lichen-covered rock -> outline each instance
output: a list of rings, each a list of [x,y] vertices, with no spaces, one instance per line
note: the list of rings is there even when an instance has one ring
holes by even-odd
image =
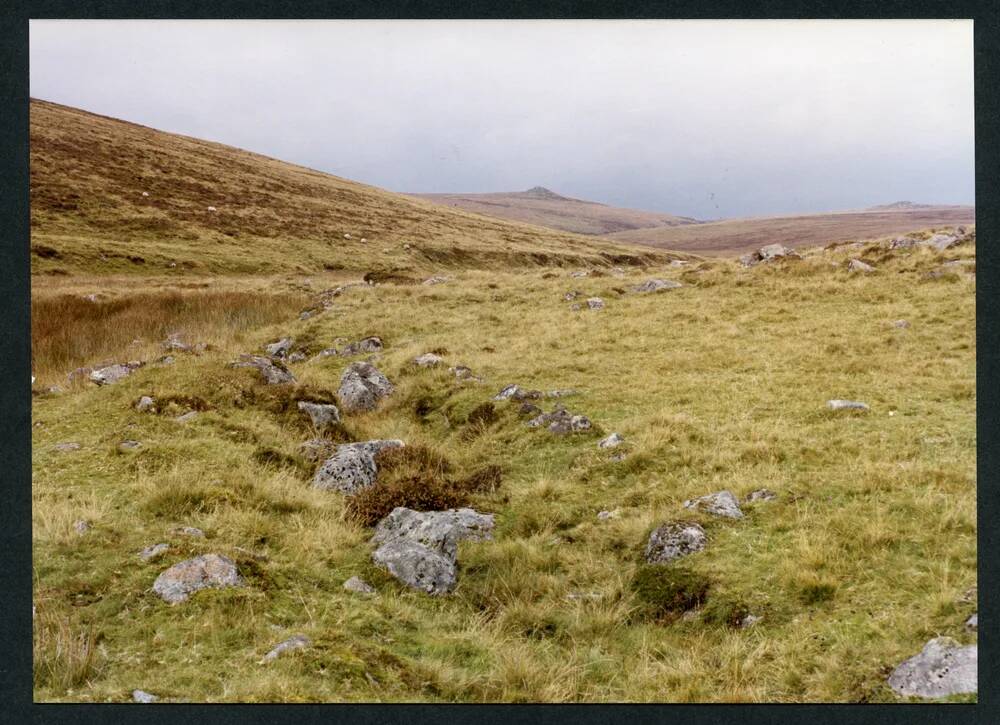
[[[78,450],[82,447],[78,442],[61,442],[56,444],[55,444],[54,448],[58,451],[62,452],[66,452]]]
[[[450,593],[457,583],[457,565],[453,560],[418,542],[404,539],[394,539],[378,547],[372,556],[374,562],[388,570],[394,577],[408,586],[434,596]]]
[[[901,320],[896,320],[892,323],[892,327],[898,329],[906,329],[911,326],[909,322],[904,319],[899,319]]]
[[[160,543],[144,548],[139,554],[139,558],[143,561],[153,561],[163,556],[170,548],[168,544],[164,543]]]
[[[464,539],[477,540],[488,540],[492,538],[492,530],[494,526],[494,516],[490,514],[481,514],[470,508],[449,509],[442,511],[421,512],[398,506],[377,525],[372,541],[376,543],[384,543],[396,539],[404,539],[421,543],[448,557],[453,559],[457,552],[457,542]]]
[[[377,475],[376,454],[383,449],[405,446],[402,440],[374,440],[370,441],[338,445],[335,454],[327,459],[316,472],[312,483],[313,487],[324,490],[334,490],[346,494],[351,494],[374,483]]]
[[[493,400],[502,400],[511,399],[519,401],[540,399],[542,396],[542,392],[538,390],[526,390],[515,384],[511,384],[504,387],[498,394],[494,396]]]
[[[741,257],[740,262],[745,266],[752,266],[759,263],[769,263],[782,258],[800,258],[800,255],[793,250],[779,243],[766,245],[755,252]]]
[[[186,423],[191,421],[198,417],[198,411],[190,411],[188,412],[176,417],[175,421],[179,423]]]
[[[530,427],[537,427],[546,426],[551,433],[561,435],[589,430],[592,426],[591,421],[585,416],[572,413],[561,407],[557,407],[551,413],[543,413],[534,418],[526,424]]]
[[[722,491],[702,496],[698,498],[684,501],[683,507],[698,510],[717,516],[736,519],[743,518],[744,514],[740,509],[736,498],[729,490]]]
[[[679,288],[683,286],[681,283],[673,280],[658,279],[654,278],[646,281],[638,285],[633,286],[632,290],[639,293],[656,292],[663,290],[667,290]]]
[[[338,398],[344,410],[350,413],[374,410],[382,398],[390,394],[394,388],[388,379],[373,365],[367,362],[356,362],[350,364],[343,374],[338,392]]]
[[[142,396],[136,404],[135,409],[139,412],[156,412],[156,404],[154,399],[150,396]]]
[[[435,275],[423,281],[422,284],[427,285],[434,285],[446,283],[452,279],[451,277]]]
[[[853,272],[870,273],[875,271],[874,267],[859,259],[851,259],[848,264],[848,271]]]
[[[566,292],[563,296],[563,300],[567,302],[571,302],[573,301],[583,294],[581,291],[575,290]]]
[[[99,385],[107,385],[116,383],[128,376],[136,369],[142,365],[136,361],[127,363],[117,364],[93,370],[89,375],[89,379],[93,382]]]
[[[322,431],[335,424],[340,422],[340,414],[338,409],[334,404],[321,403],[317,403],[306,401],[299,401],[297,404],[298,409],[308,415],[312,424],[316,430]]]
[[[159,700],[157,696],[139,689],[135,689],[132,693],[133,702],[147,704],[153,703]]]
[[[832,410],[861,410],[866,411],[870,410],[869,406],[862,402],[838,399],[828,401],[827,406]]]
[[[381,338],[377,336],[369,336],[345,346],[340,354],[344,356],[348,356],[366,353],[374,353],[383,351],[383,344]]]
[[[702,527],[696,523],[690,522],[672,522],[663,524],[651,533],[645,549],[645,560],[649,563],[661,563],[666,562],[701,551],[706,547],[707,538]]]
[[[598,448],[605,449],[610,448],[614,448],[624,443],[624,439],[618,432],[614,432],[598,442]]]
[[[605,304],[602,298],[596,297],[586,299],[586,303],[589,309],[594,310],[599,310],[604,308]]]
[[[756,490],[747,495],[745,502],[750,503],[771,501],[777,498],[777,494],[767,488]]]
[[[184,526],[182,527],[177,527],[171,530],[172,534],[183,536],[188,536],[196,538],[205,538],[205,532],[198,528],[189,526]]]
[[[296,379],[283,363],[278,360],[260,356],[244,354],[240,356],[240,360],[230,363],[230,367],[237,368],[252,368],[257,370],[268,385],[295,383]]]
[[[412,360],[413,365],[424,368],[437,366],[443,363],[444,359],[440,356],[433,353],[426,353],[417,357]]]
[[[965,623],[966,628],[974,631],[978,629],[978,613],[974,613],[969,617]]]
[[[227,557],[216,554],[205,554],[176,564],[160,574],[153,585],[153,591],[166,601],[172,604],[180,603],[188,599],[191,594],[206,588],[242,587],[245,583],[238,573],[235,563]]]
[[[118,450],[122,452],[126,452],[136,450],[142,446],[141,442],[136,440],[131,439],[127,439],[122,441],[118,444]]]
[[[372,595],[376,594],[376,589],[355,575],[344,582],[343,587],[346,590],[356,593],[366,595]]]
[[[899,665],[888,678],[888,685],[900,696],[931,698],[938,698],[957,694],[977,692],[978,686],[977,668],[978,662],[978,645],[960,646],[953,638],[939,637],[928,641],[922,651]]]
[[[311,643],[308,637],[301,635],[296,635],[283,641],[277,645],[265,655],[261,661],[262,665],[273,661],[284,654],[294,650],[307,648]]]

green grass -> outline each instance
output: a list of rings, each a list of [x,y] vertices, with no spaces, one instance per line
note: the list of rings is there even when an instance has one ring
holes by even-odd
[[[188,701],[604,701],[881,702],[895,699],[884,682],[889,670],[938,634],[973,641],[962,625],[976,605],[956,602],[976,580],[975,284],[959,275],[926,281],[921,275],[944,260],[974,256],[974,246],[941,253],[912,249],[878,260],[875,274],[851,277],[843,269],[848,250],[820,253],[793,265],[744,269],[725,261],[620,278],[467,271],[438,287],[387,285],[351,289],[320,317],[259,328],[168,367],[147,366],[115,386],[35,397],[33,413],[33,538],[37,701],[122,701],[136,688]],[[346,418],[345,430],[356,439],[399,437],[445,458],[455,480],[490,465],[503,468],[501,485],[468,494],[475,509],[496,513],[495,541],[461,543],[459,585],[452,596],[434,599],[404,588],[370,562],[370,530],[355,522],[339,494],[313,490],[297,445],[312,434],[287,411],[295,391],[263,390],[249,371],[226,369],[226,362],[287,333],[326,342],[379,334],[386,347],[377,364],[398,387],[378,412]],[[684,569],[710,582],[699,617],[642,617],[646,603],[634,587],[647,534],[660,523],[681,518],[700,521],[708,535],[708,548],[683,560]],[[155,577],[172,563],[208,551],[232,556],[250,584],[246,589],[201,592],[171,608],[149,591]],[[563,438],[526,427],[513,402],[480,407],[511,382],[544,390],[575,387],[581,394],[557,401],[592,418],[595,430]],[[779,499],[745,506],[744,520],[722,520],[681,508],[684,500],[725,488],[740,497],[765,486]],[[209,406],[187,425],[130,408],[140,394],[197,396]],[[302,386],[335,391],[346,361],[333,357],[291,365]],[[484,384],[459,384],[444,370],[412,370],[409,360],[434,348],[486,379]],[[646,296],[615,293],[649,276],[671,276],[687,283],[682,289]],[[265,666],[257,662],[277,642],[301,632],[314,644]],[[606,299],[605,310],[573,313],[561,295],[571,288]],[[626,436],[628,456],[617,463],[595,443],[611,430]],[[835,414],[824,406],[831,397],[869,402],[868,414]],[[379,596],[364,599],[341,588],[355,574],[376,586]],[[143,564],[136,552],[163,540],[172,548],[161,560]],[[743,609],[764,618],[750,629],[727,626]],[[176,526],[198,526],[205,539],[170,534]],[[137,452],[116,451],[125,437],[143,441]],[[52,446],[70,439],[82,449],[60,453]],[[93,524],[83,536],[72,529],[78,518]],[[301,284],[317,293],[327,280],[316,278]],[[619,511],[606,522],[595,517],[602,509]],[[902,317],[910,329],[891,328]]]

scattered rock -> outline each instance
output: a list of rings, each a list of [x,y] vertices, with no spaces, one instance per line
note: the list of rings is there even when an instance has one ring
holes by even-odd
[[[589,309],[594,310],[598,310],[603,309],[605,305],[603,299],[596,297],[586,299],[586,303]]]
[[[752,627],[756,625],[763,617],[751,614],[747,614],[739,623],[739,627],[744,629]]]
[[[285,337],[273,343],[266,345],[265,349],[268,355],[273,358],[285,358],[289,352],[293,343],[293,339],[289,337]]]
[[[265,664],[273,661],[282,655],[290,651],[307,648],[311,643],[309,639],[302,635],[295,635],[277,645],[263,657],[259,664]]]
[[[550,413],[542,413],[528,422],[528,427],[535,427],[546,426],[550,432],[560,435],[588,430],[592,427],[592,423],[586,416],[574,414],[561,407],[557,407]]]
[[[576,312],[576,311],[580,311],[582,308],[581,304],[577,303],[575,303],[570,306],[570,310]]]
[[[144,548],[139,554],[139,558],[144,561],[152,561],[157,559],[164,555],[170,548],[168,544],[164,543],[160,543]]]
[[[520,407],[518,413],[522,416],[536,416],[543,413],[542,409],[538,406],[525,400]]]
[[[590,273],[584,270],[579,271],[571,272],[570,277],[575,278],[581,278],[588,277]]]
[[[299,316],[299,320],[304,321],[309,319],[314,316],[317,312],[313,310],[303,310]]]
[[[368,362],[356,362],[350,364],[341,377],[341,382],[338,392],[338,398],[343,408],[349,413],[373,410],[382,398],[390,394],[394,388],[387,378],[376,368]]]
[[[298,409],[308,415],[314,428],[318,431],[322,431],[335,424],[340,422],[340,414],[338,408],[332,404],[318,403],[306,401],[299,401],[297,404]]]
[[[78,535],[82,535],[86,533],[90,528],[90,524],[86,521],[82,520],[76,520],[73,525],[74,530]]]
[[[78,379],[88,377],[93,371],[93,369],[89,367],[79,367],[67,374],[67,381],[71,383]]]
[[[871,409],[866,403],[847,400],[835,399],[828,401],[827,406],[832,410],[862,410],[867,411]]]
[[[287,358],[287,361],[291,363],[300,362],[306,359],[306,355],[300,351],[291,353]]]
[[[962,596],[957,600],[961,603],[968,603],[977,602],[978,595],[978,591],[977,586],[972,586],[964,592]]]
[[[383,344],[381,338],[377,336],[369,336],[348,345],[339,353],[344,356],[350,356],[365,353],[374,353],[383,351]]]
[[[683,507],[698,510],[718,516],[736,519],[743,518],[744,514],[740,509],[736,497],[729,491],[725,490],[703,496],[695,499],[684,501]]]
[[[157,364],[165,366],[174,364],[175,360],[174,356],[170,355],[164,355],[156,360]]]
[[[142,396],[136,404],[135,409],[139,412],[156,412],[156,404],[153,398],[149,396]]]
[[[915,246],[919,243],[918,240],[908,237],[897,237],[896,238],[889,240],[889,242],[884,244],[888,249],[892,250],[910,248]]]
[[[253,368],[258,370],[265,383],[270,385],[292,383],[296,382],[296,378],[282,362],[267,357],[245,354],[240,356],[240,360],[229,364],[232,368]]]
[[[632,291],[641,293],[656,292],[663,290],[675,289],[683,286],[681,283],[673,280],[655,279],[651,279],[632,287]]]
[[[453,278],[444,276],[439,276],[435,275],[423,281],[423,285],[435,285],[445,283],[451,280]]]
[[[904,319],[900,319],[892,322],[892,327],[898,329],[906,329],[911,326],[909,322]]]
[[[771,244],[763,247],[753,253],[740,257],[740,262],[746,267],[753,266],[759,263],[769,263],[782,258],[801,258],[799,254],[781,244]]]
[[[609,520],[617,516],[618,512],[617,510],[613,511],[603,510],[597,514],[597,519],[602,521]]]
[[[81,444],[74,442],[61,442],[54,445],[55,450],[62,452],[66,452],[78,450],[81,448]]]
[[[580,394],[576,389],[557,389],[545,393],[545,398],[561,398]]]
[[[200,529],[195,527],[185,526],[183,527],[177,527],[171,530],[171,533],[178,535],[188,536],[196,538],[205,538],[205,533]]]
[[[767,488],[753,491],[745,498],[745,503],[754,503],[760,501],[771,501],[777,499],[777,494]]]
[[[956,694],[977,692],[978,686],[977,672],[978,658],[978,645],[960,646],[953,638],[939,637],[929,641],[920,653],[905,661],[896,668],[888,679],[889,686],[900,696],[938,698]]]
[[[154,695],[139,689],[137,689],[132,692],[133,701],[137,703],[147,704],[154,703],[160,699]]]
[[[859,259],[851,259],[848,264],[848,271],[853,273],[854,272],[870,273],[875,271],[874,267]]]
[[[182,352],[190,352],[193,348],[181,340],[179,333],[171,333],[162,344],[163,349],[169,352],[173,351]]]
[[[541,391],[535,390],[526,390],[515,384],[511,384],[503,388],[493,399],[498,401],[502,400],[511,399],[519,401],[540,399],[542,395]]]
[[[944,234],[935,234],[923,243],[934,248],[938,251],[943,251],[963,241],[960,237],[954,235]]]
[[[207,211],[211,212],[215,212],[217,211],[216,207],[212,206],[208,206],[207,209]]]
[[[99,385],[107,385],[116,383],[128,376],[136,369],[142,365],[136,361],[127,363],[117,364],[94,370],[89,374],[89,379]]]
[[[566,595],[564,599],[568,601],[597,601],[602,598],[601,594],[596,592],[573,592]]]
[[[118,448],[119,450],[124,452],[126,451],[135,450],[141,447],[141,442],[136,440],[127,439],[119,443]]]
[[[645,560],[649,563],[660,563],[669,561],[701,551],[706,547],[707,538],[702,527],[696,523],[690,522],[672,522],[663,524],[651,533],[645,549]]]
[[[413,359],[412,362],[415,366],[423,368],[430,367],[434,367],[440,365],[444,361],[442,357],[433,353],[425,353]]]
[[[625,459],[627,454],[625,452],[621,452],[612,455],[609,460],[613,462],[620,462]]]
[[[206,588],[243,587],[245,583],[238,573],[234,562],[227,557],[216,554],[205,554],[176,564],[160,574],[153,584],[153,591],[166,601],[172,604],[183,602],[193,593]]]
[[[322,490],[334,490],[346,494],[351,494],[374,483],[377,475],[376,453],[384,449],[405,446],[402,440],[372,440],[370,441],[338,445],[335,454],[326,460],[315,473],[312,486]]]
[[[565,293],[563,297],[563,301],[570,302],[576,299],[584,293],[577,290],[573,290]]]
[[[605,449],[610,448],[614,448],[624,443],[624,439],[618,432],[614,432],[598,442],[598,448]]]
[[[978,613],[974,613],[969,617],[965,623],[965,627],[970,630],[974,631],[978,629]]]
[[[190,411],[175,418],[175,421],[183,424],[189,422],[194,419],[198,416],[198,411]]]
[[[376,594],[376,590],[370,585],[355,575],[351,577],[343,583],[343,588],[349,591],[366,595],[372,595]]]
[[[493,514],[481,514],[469,508],[453,509],[442,511],[419,512],[399,506],[378,524],[372,542],[379,545],[373,554],[373,560],[405,584],[433,595],[445,594],[453,590],[456,583],[456,570],[457,542],[466,539],[479,541],[492,539]]]

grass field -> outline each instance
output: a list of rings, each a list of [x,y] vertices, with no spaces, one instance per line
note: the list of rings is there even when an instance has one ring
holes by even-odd
[[[807,254],[801,261],[743,269],[730,259],[574,279],[562,269],[453,270],[454,280],[435,286],[387,284],[349,288],[322,315],[299,321],[297,311],[323,289],[351,278],[346,272],[301,275],[279,264],[274,276],[201,278],[194,289],[172,286],[168,277],[36,276],[33,296],[52,317],[35,321],[34,365],[49,386],[75,365],[114,359],[154,356],[160,335],[176,329],[213,347],[167,366],[147,365],[116,385],[37,394],[33,401],[33,530],[35,699],[45,701],[126,701],[135,687],[179,701],[451,701],[882,702],[896,699],[884,682],[889,670],[937,634],[975,641],[962,625],[977,605],[961,598],[976,582],[976,393],[975,282],[967,267],[925,278],[947,260],[974,260],[976,246],[886,252],[872,245]],[[310,488],[312,467],[297,447],[314,433],[288,407],[297,396],[335,392],[346,359],[331,357],[291,364],[299,387],[263,387],[248,370],[226,368],[229,360],[288,334],[312,352],[342,339],[380,335],[386,347],[375,363],[397,386],[377,412],[346,417],[343,433],[355,439],[398,438],[427,449],[460,478],[497,465],[504,473],[497,490],[471,494],[469,505],[497,516],[494,542],[462,542],[456,593],[436,599],[405,588],[371,563],[370,530],[349,515],[344,496]],[[704,602],[687,614],[664,616],[641,582],[643,546],[655,525],[676,519],[701,521],[710,544],[675,567],[704,591]],[[469,417],[508,382],[544,390],[574,388],[580,393],[558,401],[594,420],[595,430],[561,438],[526,426],[514,403],[496,402],[493,416]],[[182,559],[210,551],[236,559],[247,588],[202,591],[172,607],[149,591],[158,573]],[[742,498],[760,487],[777,492],[777,500],[744,506],[746,518],[732,522],[681,508],[683,500],[726,488]],[[485,378],[482,384],[459,383],[444,370],[413,370],[410,359],[431,349]],[[685,287],[655,294],[620,294],[651,275],[679,279]],[[266,665],[259,661],[275,644],[300,633],[313,644]],[[605,299],[605,310],[573,312],[562,294],[573,289]],[[837,414],[824,407],[831,397],[866,401],[871,412]],[[341,588],[355,574],[376,587],[370,599]],[[875,273],[853,276],[844,269],[850,254],[872,262]],[[162,541],[171,548],[161,560],[143,563],[137,552]],[[137,413],[132,406],[142,394],[161,400],[161,414]],[[626,437],[624,448],[599,451],[596,441],[613,430]],[[753,628],[733,628],[726,623],[747,611],[763,618]],[[173,533],[182,525],[202,528],[205,539]],[[84,307],[66,296],[102,294]],[[201,412],[185,424],[173,419],[191,408]],[[137,450],[118,449],[125,438],[141,442]],[[60,442],[80,443],[79,450],[57,451]]]

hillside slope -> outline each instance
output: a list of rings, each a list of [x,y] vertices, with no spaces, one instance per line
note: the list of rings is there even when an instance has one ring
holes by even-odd
[[[31,178],[32,272],[114,273],[158,270],[233,273],[313,272],[321,269],[423,271],[444,267],[518,266],[528,264],[634,264],[662,257],[616,243],[482,217],[403,196],[235,148],[168,133],[40,100],[31,100]]]
[[[909,233],[927,228],[975,223],[975,208],[970,206],[929,206],[886,210],[877,210],[737,219],[677,227],[637,230],[606,235],[608,239],[706,255],[730,256],[752,251],[766,244],[780,243],[794,247],[808,247],[863,238],[871,238]]]
[[[696,223],[695,219],[662,213],[620,208],[594,202],[564,197],[542,187],[535,187],[523,192],[487,193],[483,194],[416,194],[412,196],[443,205],[493,217],[529,223],[554,229],[582,234],[597,235],[649,227],[668,227]]]

